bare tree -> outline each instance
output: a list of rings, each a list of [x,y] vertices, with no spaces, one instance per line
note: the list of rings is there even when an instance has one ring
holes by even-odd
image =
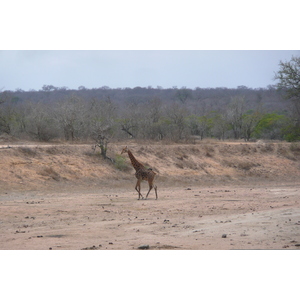
[[[57,104],[55,115],[63,131],[64,137],[67,140],[71,140],[73,141],[81,135],[84,131],[86,117],[88,110],[86,103],[80,98],[76,96],[72,95],[72,96],[58,103]]]
[[[245,141],[249,141],[252,136],[254,132],[256,127],[260,121],[262,117],[262,114],[258,108],[257,110],[251,113],[247,114],[244,115],[243,118],[242,130]]]
[[[128,103],[122,112],[122,116],[119,121],[121,126],[121,130],[123,131],[131,137],[129,138],[135,138],[138,136],[140,129],[140,124],[141,118],[145,117],[144,116],[142,108],[142,104],[137,101],[133,100]]]
[[[245,112],[245,101],[244,97],[234,97],[231,102],[227,110],[227,119],[232,128],[234,136],[235,139],[239,139],[241,137],[243,124],[243,116]]]
[[[170,123],[168,127],[168,132],[171,137],[171,139],[177,141],[183,139],[185,135],[185,131],[187,127],[186,124],[185,118],[186,118],[188,114],[186,109],[180,105],[179,106],[176,102],[167,108],[167,115],[170,121]]]
[[[297,114],[297,120],[300,127],[300,56],[298,57],[293,56],[289,62],[284,62],[280,61],[279,65],[280,69],[275,75],[274,79],[279,81],[276,86],[279,90],[283,90],[285,93],[285,98],[290,100],[293,102],[295,110]]]
[[[276,73],[275,74],[275,80],[279,80],[279,83],[277,83],[277,88],[285,90],[287,98],[290,99],[296,99],[300,102],[300,56],[298,57],[293,56],[291,60],[288,62],[284,62],[280,61],[279,66],[280,66],[280,70]]]
[[[28,103],[26,109],[25,124],[24,126],[25,130],[28,134],[41,141],[48,141],[56,137],[58,137],[56,124],[51,108],[47,105],[43,103]]]
[[[94,130],[92,133],[92,138],[93,138],[95,143],[93,147],[94,152],[98,146],[99,147],[101,156],[105,159],[108,159],[113,162],[115,161],[111,158],[107,156],[108,145],[110,140],[110,135],[109,130],[108,128],[104,129],[105,128],[97,127],[99,128],[94,128]]]
[[[220,113],[222,114],[218,114],[213,117],[213,125],[212,132],[214,136],[221,140],[221,139],[224,140],[225,139],[226,131],[227,133],[230,128],[230,125],[227,119],[227,117],[225,113]]]
[[[10,134],[11,130],[11,122],[13,118],[13,112],[11,107],[8,102],[11,100],[11,95],[9,92],[5,91],[5,92],[0,93],[0,106],[1,104],[0,111],[0,135],[2,131],[3,132],[7,134]]]
[[[106,100],[98,100],[94,99],[92,105],[92,109],[90,114],[91,122],[91,133],[90,135],[95,142],[94,147],[94,151],[98,146],[100,149],[100,154],[104,159],[108,159],[114,162],[113,159],[107,156],[108,145],[110,141],[114,135],[116,125],[115,121],[116,113],[116,108],[109,96]]]
[[[199,136],[201,140],[203,139],[206,134],[207,136],[212,126],[212,120],[207,116],[200,116],[192,115],[188,117],[188,125],[191,131],[191,134],[194,135]]]

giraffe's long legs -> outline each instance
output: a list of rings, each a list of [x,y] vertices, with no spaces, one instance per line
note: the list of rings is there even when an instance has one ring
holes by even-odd
[[[150,187],[149,185],[149,190],[146,196],[146,200],[148,196],[153,187],[152,184]]]
[[[158,199],[157,190],[157,186],[149,183],[149,190],[146,196],[146,200],[148,196],[153,187],[154,187],[155,192],[156,196],[156,201]]]
[[[140,196],[143,200],[143,197],[141,193],[140,194],[141,186],[141,181],[142,180],[138,179],[136,185],[136,187],[135,188],[138,193],[139,197],[138,195],[138,201],[140,198]]]

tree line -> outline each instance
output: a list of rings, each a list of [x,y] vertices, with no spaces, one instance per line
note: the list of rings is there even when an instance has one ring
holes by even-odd
[[[287,84],[287,77],[298,72],[299,58],[292,58],[295,60],[287,63],[280,62],[280,69],[276,74],[279,84],[265,88],[253,89],[242,86],[235,89],[221,88],[203,88],[189,89],[185,87],[180,88],[174,87],[169,89],[145,87],[111,89],[105,86],[93,89],[87,89],[82,86],[75,90],[70,90],[66,87],[59,88],[51,85],[44,85],[40,91],[23,91],[19,89],[15,91],[0,91],[0,134],[5,133],[19,138],[34,139],[41,141],[48,141],[59,139],[70,141],[93,139],[102,145],[104,151],[107,140],[129,138],[140,139],[182,141],[192,139],[214,138],[219,139],[243,139],[247,141],[253,139],[285,139],[290,141],[299,139],[300,102],[296,87],[297,81]]]

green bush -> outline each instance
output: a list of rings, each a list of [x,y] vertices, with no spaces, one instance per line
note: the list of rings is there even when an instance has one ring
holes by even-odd
[[[256,126],[254,130],[254,135],[256,138],[271,139],[281,139],[284,137],[283,128],[287,126],[289,120],[286,116],[275,113],[268,113],[264,115],[263,116]]]
[[[118,154],[115,157],[115,166],[118,170],[122,171],[126,171],[130,169],[130,167],[126,161],[126,158]]]
[[[291,142],[295,142],[300,141],[300,128],[294,126],[290,126],[285,129],[285,131],[286,133],[284,137],[286,141]]]

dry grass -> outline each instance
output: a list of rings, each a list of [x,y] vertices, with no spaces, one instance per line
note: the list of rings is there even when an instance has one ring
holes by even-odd
[[[61,178],[59,174],[51,167],[44,167],[41,171],[37,172],[37,174],[47,177],[49,177],[57,181],[59,181]]]
[[[19,146],[18,151],[25,156],[34,157],[38,154],[37,153],[36,149],[27,147],[20,147]]]
[[[295,143],[291,143],[290,146],[290,150],[295,153],[300,154],[300,142],[293,142]]]
[[[159,175],[157,180],[166,184],[174,184],[174,182],[182,182],[199,181],[202,185],[206,182],[216,184],[225,180],[231,180],[244,181],[256,179],[281,180],[290,180],[299,178],[300,172],[300,144],[277,143],[254,143],[202,141],[197,144],[136,143],[131,140],[124,143],[113,143],[109,145],[108,156],[115,158],[116,164],[112,164],[109,160],[105,160],[91,150],[91,145],[62,144],[54,145],[31,145],[13,146],[9,149],[2,149],[0,160],[1,169],[0,178],[0,187],[7,189],[23,186],[34,189],[42,187],[55,187],[56,184],[67,185],[73,184],[81,186],[100,185],[121,185],[125,182],[134,181],[134,170],[127,155],[120,155],[121,149],[127,144],[137,159],[145,165],[153,168]]]

